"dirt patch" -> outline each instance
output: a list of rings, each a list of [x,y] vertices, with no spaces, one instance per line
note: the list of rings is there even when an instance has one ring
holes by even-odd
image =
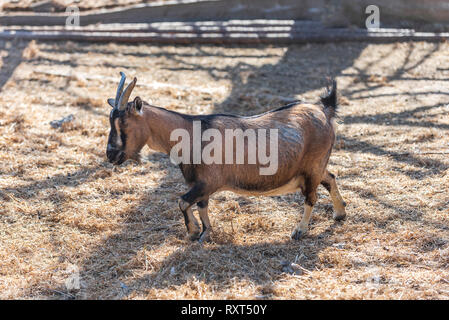
[[[445,43],[402,43],[384,44],[350,43],[278,47],[105,45],[73,43],[20,43],[0,42],[0,244],[0,298],[120,298],[124,299],[155,298],[238,298],[300,299],[307,298],[354,299],[449,299],[449,137],[449,45]],[[180,171],[170,163],[167,156],[144,149],[142,165],[128,162],[116,168],[105,160],[109,109],[106,99],[115,95],[120,70],[139,79],[134,94],[156,105],[191,114],[219,112],[256,114],[281,105],[285,97],[316,101],[321,92],[327,75],[337,77],[341,98],[339,136],[328,168],[337,175],[341,192],[347,203],[348,220],[335,224],[331,217],[331,203],[323,187],[313,215],[309,234],[299,242],[290,241],[289,235],[302,214],[303,197],[298,194],[275,197],[243,197],[229,193],[215,194],[210,205],[214,242],[203,246],[185,241],[185,227],[176,200],[186,190]],[[75,117],[71,130],[52,129],[48,122],[71,115]],[[294,262],[303,268],[300,275],[282,272],[282,261]],[[78,269],[80,290],[68,290],[65,283]]]

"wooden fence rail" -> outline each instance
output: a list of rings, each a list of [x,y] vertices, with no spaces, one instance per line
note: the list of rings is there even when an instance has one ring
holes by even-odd
[[[230,21],[173,22],[142,24],[109,24],[71,28],[60,26],[9,26],[0,28],[0,39],[13,39],[60,40],[106,42],[194,43],[293,43],[316,42],[363,41],[381,42],[402,41],[444,41],[449,39],[449,33],[416,32],[410,29],[382,29],[370,30],[362,29],[328,28],[315,21],[273,20],[232,20]]]

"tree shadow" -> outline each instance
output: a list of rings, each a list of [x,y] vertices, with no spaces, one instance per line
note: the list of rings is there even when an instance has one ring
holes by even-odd
[[[0,93],[2,92],[5,85],[11,77],[16,69],[20,64],[23,60],[22,56],[23,52],[28,45],[28,41],[15,41],[17,40],[10,41],[0,40],[0,50],[5,50],[7,51],[6,55],[2,59],[2,65],[0,69]]]
[[[433,105],[423,106],[417,107],[411,110],[406,110],[399,112],[388,112],[380,114],[376,114],[359,116],[346,116],[341,118],[345,124],[363,123],[368,124],[373,124],[385,126],[401,126],[401,125],[413,127],[421,127],[441,129],[445,130],[449,130],[449,124],[444,124],[436,123],[423,120],[418,114],[424,112],[434,109],[438,109],[447,105],[447,103],[440,103]],[[414,119],[419,121],[411,121]]]
[[[412,42],[407,42],[407,50],[406,55],[400,66],[391,73],[381,74],[374,74],[369,72],[369,69],[374,65],[391,56],[397,48],[393,46],[390,51],[380,57],[380,58],[369,63],[362,69],[352,66],[358,73],[346,73],[341,76],[350,77],[354,77],[362,82],[366,84],[365,88],[359,89],[352,89],[346,88],[340,91],[342,95],[353,100],[359,100],[369,98],[394,96],[397,95],[409,95],[414,96],[434,94],[441,94],[445,95],[448,93],[428,91],[418,92],[403,92],[391,94],[383,94],[379,95],[371,93],[373,90],[384,87],[390,80],[399,81],[415,81],[430,80],[449,81],[449,79],[437,79],[430,77],[423,77],[419,76],[415,77],[411,77],[407,76],[407,73],[416,69],[423,65],[434,54],[441,49],[441,43],[433,43],[430,49],[415,62],[410,66],[411,56],[415,53],[415,44]],[[384,78],[384,81],[379,81],[379,83],[373,85],[373,82],[369,79],[374,76]],[[363,96],[358,95],[365,92],[369,93],[369,95]]]
[[[421,227],[425,226],[442,231],[449,230],[449,226],[444,224],[425,219],[420,208],[417,207],[410,204],[406,204],[402,207],[398,207],[390,202],[377,196],[369,190],[355,186],[345,186],[350,190],[355,192],[363,199],[375,201],[381,208],[394,211],[394,214],[387,216],[382,219],[371,217],[367,215],[360,215],[353,218],[357,221],[371,223],[378,228],[384,229],[392,233],[396,233],[398,230],[391,226],[391,222],[396,221],[399,219],[404,222],[410,222],[416,224],[417,227]]]
[[[54,194],[50,192],[46,198],[42,198],[42,200],[52,200],[53,195],[58,194],[58,187],[63,186],[76,187],[85,183],[94,181],[102,176],[95,174],[101,170],[104,170],[105,167],[95,166],[82,166],[74,172],[72,172],[65,174],[57,174],[53,176],[48,176],[44,179],[40,180],[32,180],[27,183],[20,186],[0,188],[0,198],[4,201],[8,201],[20,199],[25,200],[29,200],[36,197],[36,192],[41,192],[47,190],[54,190]],[[59,201],[63,199],[58,199]]]
[[[344,141],[345,145],[344,151],[356,153],[367,153],[379,156],[386,156],[398,163],[402,163],[411,165],[421,170],[420,175],[404,170],[399,171],[411,178],[420,179],[425,176],[431,176],[442,173],[447,170],[449,166],[443,162],[435,159],[414,155],[413,152],[404,152],[406,153],[386,150],[386,149],[364,141],[359,140],[342,135],[340,135],[340,139]]]

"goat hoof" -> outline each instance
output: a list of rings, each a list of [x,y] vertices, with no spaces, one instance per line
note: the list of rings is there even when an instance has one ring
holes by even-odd
[[[200,234],[199,232],[195,232],[193,233],[189,233],[188,235],[188,239],[193,242],[194,241],[199,240],[200,238]]]
[[[199,238],[198,241],[201,245],[202,244],[208,242],[210,242],[210,237],[209,233],[204,232],[202,233],[201,234]]]
[[[302,238],[305,234],[306,232],[299,229],[295,229],[292,234],[291,237],[294,240],[298,240]]]

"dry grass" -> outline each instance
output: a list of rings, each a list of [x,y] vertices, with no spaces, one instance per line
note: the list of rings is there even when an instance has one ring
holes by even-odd
[[[213,298],[326,299],[449,299],[449,134],[449,44],[415,43],[377,44],[354,43],[279,47],[150,46],[102,45],[66,43],[14,43],[0,42],[0,49],[0,272],[0,298],[16,298],[209,299]],[[280,97],[296,96],[313,101],[321,93],[325,75],[337,75],[342,100],[339,136],[329,167],[337,174],[341,191],[348,204],[348,219],[340,224],[331,220],[331,205],[324,189],[320,189],[319,202],[315,209],[309,234],[299,242],[290,241],[289,235],[302,212],[303,197],[299,194],[265,198],[243,197],[229,193],[216,194],[211,200],[210,211],[214,228],[213,243],[202,246],[184,240],[185,231],[182,216],[177,208],[177,199],[185,190],[181,174],[164,155],[143,150],[144,159],[141,165],[130,162],[116,168],[105,161],[109,108],[105,101],[114,95],[117,83],[107,79],[117,78],[120,70],[139,79],[135,93],[157,105],[188,113],[232,112],[242,114],[255,114],[279,105]],[[64,284],[74,267],[79,269],[82,289],[68,292]],[[306,270],[300,275],[282,273],[282,260],[293,261]],[[54,130],[48,122],[75,114],[75,121],[70,127]],[[61,72],[64,76],[41,73],[49,70]],[[83,74],[102,76],[86,80]]]
[[[126,6],[138,4],[142,3],[161,2],[168,0],[104,0],[100,1],[92,0],[82,0],[78,1],[72,0],[52,0],[52,5],[53,11],[57,12],[61,12],[65,11],[68,6],[77,6],[81,11],[90,10],[100,9],[107,8],[113,8]],[[42,1],[40,0],[27,0],[15,1],[7,0],[3,2],[3,6],[0,5],[0,9],[2,8],[6,11],[29,11],[33,10],[32,6]]]

